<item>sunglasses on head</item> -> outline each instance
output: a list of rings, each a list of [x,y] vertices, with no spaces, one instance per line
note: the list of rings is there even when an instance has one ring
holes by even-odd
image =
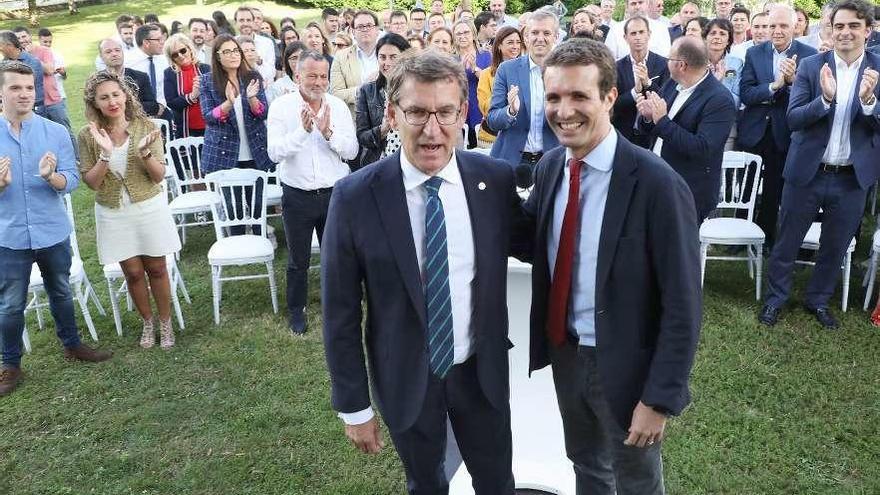
[[[187,47],[182,47],[182,48],[176,51],[172,51],[172,58],[176,58],[181,57],[185,55],[190,51]]]

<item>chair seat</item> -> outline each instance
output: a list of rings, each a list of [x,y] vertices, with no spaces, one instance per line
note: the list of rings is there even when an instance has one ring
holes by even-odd
[[[195,213],[209,211],[212,203],[218,203],[222,200],[217,193],[210,191],[193,191],[179,195],[170,202],[169,206],[173,214]]]
[[[103,272],[105,279],[117,279],[125,277],[119,263],[111,263],[113,264],[103,265]],[[166,268],[170,273],[172,269],[174,264],[174,254],[166,255]]]
[[[71,259],[70,275],[69,280],[74,283],[80,282],[84,274],[84,268],[82,260],[79,257],[75,256]],[[33,263],[29,283],[29,288],[44,286],[43,278],[37,263]]]
[[[700,227],[699,233],[701,242],[706,242],[712,244],[740,244],[754,242],[763,242],[765,238],[765,234],[761,228],[756,224],[745,219],[733,218],[712,218],[704,221]]]
[[[821,222],[813,222],[806,235],[802,244],[802,249],[818,250],[821,236]],[[856,241],[854,237],[847,248],[847,252],[853,252],[856,245]],[[876,244],[876,233],[874,243]]]
[[[237,265],[263,262],[274,259],[274,250],[271,242],[266,237],[253,235],[238,235],[221,239],[215,242],[209,250],[208,255],[209,265]]]
[[[270,184],[266,186],[265,193],[266,201],[267,205],[272,206],[276,206],[281,204],[283,193],[282,187],[277,184]]]

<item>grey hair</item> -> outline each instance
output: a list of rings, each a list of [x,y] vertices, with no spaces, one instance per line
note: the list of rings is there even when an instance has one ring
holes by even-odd
[[[790,15],[793,27],[797,22],[797,13],[790,5],[782,3],[774,3],[768,11],[768,17],[774,10],[778,10],[780,9],[788,11]]]
[[[297,73],[301,72],[307,60],[311,60],[321,62],[327,62],[326,58],[320,53],[316,51],[309,49],[304,49],[301,54],[296,67]]]
[[[555,25],[555,29],[559,30],[559,19],[555,13],[550,12],[546,10],[538,9],[531,14],[528,19],[529,24],[535,21],[540,21],[548,19],[552,19]]]
[[[416,54],[408,53],[401,58],[390,74],[387,87],[388,101],[393,104],[399,103],[403,86],[407,80],[412,79],[424,83],[430,83],[440,81],[456,81],[460,88],[461,103],[468,99],[468,84],[462,64],[451,57],[433,50],[426,50]]]

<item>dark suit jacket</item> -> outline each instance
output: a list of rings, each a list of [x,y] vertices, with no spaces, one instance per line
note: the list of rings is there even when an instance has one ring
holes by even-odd
[[[164,92],[167,106],[173,111],[174,125],[176,132],[175,137],[189,137],[189,123],[186,110],[191,106],[199,103],[198,99],[189,99],[183,90],[182,73],[169,67],[164,70]],[[199,63],[196,70],[197,74],[204,74],[210,72],[210,65]]]
[[[662,160],[650,152],[633,145],[619,135],[599,242],[595,299],[598,371],[604,392],[616,419],[623,429],[629,428],[633,409],[638,401],[678,415],[690,401],[688,382],[701,326],[701,296],[698,235],[693,199],[684,181]],[[561,147],[545,155],[537,165],[535,186],[523,210],[535,222],[532,279],[530,372],[550,364],[545,327],[551,282],[547,249],[554,200],[563,176],[565,150]]]
[[[637,133],[635,127],[637,115],[636,104],[631,92],[635,85],[631,56],[625,56],[616,62],[617,70],[617,79],[618,97],[614,105],[612,117],[612,124],[626,139],[640,146],[646,147],[648,143],[648,137],[640,132]],[[659,94],[662,87],[669,78],[669,73],[667,65],[667,59],[653,52],[649,52],[646,61],[649,77],[657,77],[647,89]]]
[[[514,59],[506,61],[500,64],[496,72],[487,120],[489,127],[499,133],[491,149],[491,156],[505,161],[512,167],[516,167],[521,162],[521,155],[527,141],[530,126],[531,96],[529,80],[530,67],[528,54]],[[512,85],[518,85],[519,89],[520,107],[519,111],[515,117],[510,117],[507,112],[507,93]],[[545,117],[542,135],[544,152],[558,146],[558,139],[550,128]]]
[[[880,45],[880,32],[876,31],[871,31],[870,35],[866,41],[866,45],[869,49]]]
[[[680,25],[669,27],[668,30],[670,38],[671,41],[675,41],[678,37],[680,37],[684,34],[683,31],[683,27]]]
[[[359,166],[363,167],[378,160],[385,148],[387,141],[381,135],[380,128],[384,118],[385,100],[375,81],[360,85],[357,93],[355,119],[357,139],[361,147]]]
[[[663,138],[661,157],[685,179],[693,194],[699,221],[703,219],[716,207],[720,188],[720,177],[724,146],[736,118],[736,110],[731,93],[710,73],[696,88],[672,120],[666,115],[655,125],[639,118],[639,122],[650,134],[650,148],[654,146],[657,138]],[[662,93],[669,110],[678,93],[676,82],[671,79],[663,86]]]
[[[159,104],[157,101],[155,92],[150,83],[149,76],[145,73],[129,68],[124,68],[124,73],[127,83],[135,90],[140,103],[147,115],[151,117],[156,117],[159,110]]]
[[[779,151],[787,151],[791,139],[786,117],[791,86],[786,85],[774,93],[768,86],[775,80],[773,72],[773,54],[775,50],[770,41],[748,48],[739,88],[741,102],[745,107],[738,122],[738,143],[744,148],[755,148],[765,134],[769,123],[776,146]],[[796,63],[799,64],[806,58],[817,53],[817,50],[794,39],[788,51],[788,57],[797,55]]]
[[[827,110],[824,105],[819,81],[821,67],[827,63],[836,77],[836,67],[833,50],[807,58],[800,66],[792,87],[788,111],[788,125],[793,132],[791,145],[783,173],[784,180],[800,186],[806,186],[817,173],[828,143],[835,113],[840,110],[834,101]],[[880,104],[875,104],[872,115],[863,115],[858,95],[860,75],[854,85],[850,111],[851,125],[850,130],[851,160],[860,186],[866,190],[880,177]],[[880,55],[866,51],[859,74],[867,68],[880,69]],[[874,95],[880,99],[880,84],[874,89]]]
[[[371,406],[370,394],[363,350],[366,345],[373,399],[391,431],[403,431],[413,424],[422,409],[430,373],[427,352],[427,328],[424,292],[410,224],[398,152],[340,180],[334,185],[322,245],[322,293],[324,345],[331,380],[333,409],[342,412],[356,412]],[[520,208],[512,171],[500,162],[475,153],[456,151],[457,161],[465,189],[474,241],[475,269],[471,317],[472,343],[480,386],[490,403],[498,409],[506,408],[509,400],[506,283],[510,216]],[[366,326],[362,333],[362,300],[365,296],[367,312]]]

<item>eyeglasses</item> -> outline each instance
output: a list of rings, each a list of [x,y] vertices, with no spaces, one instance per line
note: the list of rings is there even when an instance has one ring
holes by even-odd
[[[343,49],[349,47],[350,45],[346,43],[342,42],[337,42],[333,45],[338,49]]]
[[[432,115],[434,115],[438,123],[445,126],[456,124],[461,113],[460,108],[456,109],[450,108],[443,109],[431,112],[423,109],[415,109],[403,110],[405,120],[408,124],[416,126],[421,126],[426,124]]]
[[[223,56],[240,55],[242,51],[237,48],[231,48],[233,49],[228,49],[220,50],[218,53]]]
[[[162,38],[147,38],[144,40],[148,41],[155,42],[161,42],[162,40]]]
[[[182,47],[182,48],[176,51],[172,51],[172,58],[176,58],[185,56],[189,51],[190,50],[186,47]]]
[[[361,32],[365,32],[370,30],[376,27],[376,25],[374,24],[366,24],[362,25],[358,25],[354,26],[354,29]]]

